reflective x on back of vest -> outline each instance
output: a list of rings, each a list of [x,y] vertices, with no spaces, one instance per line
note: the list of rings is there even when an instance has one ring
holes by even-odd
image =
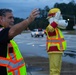
[[[23,58],[22,58],[18,60],[17,61],[16,55],[13,49],[13,47],[11,43],[9,43],[8,48],[9,46],[9,50],[8,54],[10,58],[10,62],[8,68],[8,72],[12,72],[13,74],[14,75],[21,75],[19,69],[20,68],[25,65],[24,60],[23,62]],[[10,50],[11,50],[11,51],[10,52]]]
[[[58,29],[57,28],[55,29],[56,33],[56,38],[48,38],[47,40],[48,44],[50,42],[53,44],[59,45],[59,48],[57,49],[61,50],[65,50],[64,49],[62,42],[65,41],[64,38],[61,37]]]

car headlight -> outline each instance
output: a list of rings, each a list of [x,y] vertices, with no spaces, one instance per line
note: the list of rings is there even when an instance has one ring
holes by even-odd
[[[44,34],[44,32],[41,33]]]
[[[37,31],[36,34],[39,34]]]

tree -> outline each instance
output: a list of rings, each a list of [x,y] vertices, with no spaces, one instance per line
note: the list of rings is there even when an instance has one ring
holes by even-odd
[[[74,25],[75,25],[76,19],[75,21],[76,14],[75,10],[76,12],[76,4],[74,0],[73,0],[67,4],[65,3],[61,3],[59,4],[57,3],[53,6],[59,8],[61,11],[64,19],[67,19],[65,20],[69,19],[68,23],[67,30],[72,30]]]
[[[67,4],[65,3],[55,3],[54,6],[55,7],[59,8],[61,11],[64,19],[68,20],[69,19],[68,23],[70,24],[67,26],[67,30],[72,30],[75,23],[76,23],[76,18],[75,20],[76,14],[76,4],[74,0],[70,0],[72,1]],[[29,26],[29,30],[30,28],[31,30],[37,28],[44,28],[45,29],[46,28],[48,24],[48,20],[46,18],[48,14],[48,11],[51,9],[47,6],[45,6],[44,9],[39,8],[40,14],[40,16],[35,19]],[[15,24],[22,21],[24,19],[19,18],[15,18]]]

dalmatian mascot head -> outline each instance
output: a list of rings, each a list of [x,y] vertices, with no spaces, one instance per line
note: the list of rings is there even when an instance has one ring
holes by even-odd
[[[65,29],[66,29],[67,25],[68,27],[68,22],[65,20],[63,18],[61,14],[61,12],[59,8],[54,8],[50,9],[50,11],[48,13],[48,17],[47,18],[50,24],[53,22],[56,22],[58,24],[58,28]]]

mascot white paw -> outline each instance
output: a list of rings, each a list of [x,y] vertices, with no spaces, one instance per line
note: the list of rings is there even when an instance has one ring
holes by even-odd
[[[66,29],[66,28],[68,25],[68,21],[64,20],[61,14],[61,13],[60,9],[56,8],[54,8],[50,10],[48,14],[48,17],[47,18],[50,24],[53,22],[56,22],[58,24],[58,28],[62,29]]]

